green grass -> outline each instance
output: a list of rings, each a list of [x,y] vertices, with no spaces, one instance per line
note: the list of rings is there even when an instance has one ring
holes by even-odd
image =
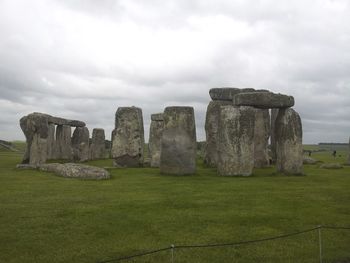
[[[314,227],[321,224],[329,225],[350,226],[350,166],[337,170],[320,169],[317,164],[305,166],[306,176],[285,176],[275,173],[273,167],[255,170],[254,176],[246,178],[224,177],[217,176],[215,169],[204,168],[200,161],[196,176],[162,176],[157,169],[146,168],[140,169],[111,169],[112,180],[100,181],[86,181],[57,177],[50,173],[28,170],[15,170],[15,165],[21,161],[21,153],[0,152],[0,262],[95,262],[171,245],[221,243],[263,238]],[[235,247],[199,249],[175,250],[175,262],[319,262],[317,232],[312,232],[286,239]],[[322,230],[324,253],[324,262],[336,262],[336,260],[350,258],[350,231]],[[171,262],[170,252],[166,251],[127,262]],[[96,166],[107,167],[113,166],[111,159],[88,162]],[[313,153],[312,157],[321,159],[325,162],[334,162],[332,155],[317,155]]]

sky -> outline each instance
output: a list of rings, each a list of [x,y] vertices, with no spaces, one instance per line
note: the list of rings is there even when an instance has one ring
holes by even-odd
[[[205,138],[204,126],[206,109],[210,100],[209,89],[216,87],[231,87],[265,89],[294,96],[296,102],[294,108],[302,118],[304,143],[333,142],[347,142],[350,135],[350,0],[192,0],[32,0],[0,0],[0,139],[11,140],[25,140],[19,125],[19,118],[32,112],[43,112],[56,116],[85,121],[91,133],[93,128],[104,128],[108,140],[114,125],[114,115],[119,106],[136,106],[142,108],[145,128],[145,136],[147,141],[150,122],[150,114],[162,112],[166,106],[194,106],[198,141]]]

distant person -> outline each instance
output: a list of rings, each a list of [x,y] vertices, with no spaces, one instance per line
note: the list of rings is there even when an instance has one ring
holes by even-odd
[[[308,155],[311,156],[311,153],[313,152],[309,151]]]
[[[332,155],[333,155],[334,158],[336,158],[336,150],[334,150]]]

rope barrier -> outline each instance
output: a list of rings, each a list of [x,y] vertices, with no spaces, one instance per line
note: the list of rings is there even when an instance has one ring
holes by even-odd
[[[106,260],[97,263],[105,263],[116,262],[144,256],[168,250],[180,249],[195,248],[206,248],[215,247],[236,246],[248,244],[264,242],[274,240],[286,238],[322,229],[327,229],[346,230],[350,230],[350,227],[337,226],[333,226],[319,225],[319,226],[312,228],[296,232],[266,238],[253,240],[244,241],[228,243],[210,244],[188,245],[178,245],[180,246],[173,245],[163,248],[159,249],[128,256]]]

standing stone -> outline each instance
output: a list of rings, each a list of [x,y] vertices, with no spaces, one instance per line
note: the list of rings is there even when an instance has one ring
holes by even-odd
[[[240,175],[247,176],[251,175],[254,167],[254,136],[255,116],[256,112],[253,107],[245,106],[237,107],[229,105],[227,106],[222,106],[219,121],[218,148],[218,171],[219,175],[228,176],[235,176]]]
[[[57,149],[56,158],[58,159],[62,159],[71,160],[72,158],[72,152],[71,133],[71,126],[63,125],[57,125],[56,130],[56,151]]]
[[[23,159],[23,163],[28,163],[32,165],[38,165],[46,162],[47,158],[47,141],[49,132],[48,121],[48,115],[39,113],[33,113],[20,119],[20,124],[21,128],[26,136],[27,146]]]
[[[55,125],[53,123],[49,123],[48,126],[48,131],[47,148],[47,159],[52,160],[50,159],[55,159]]]
[[[349,146],[348,159],[348,164],[350,164],[350,136],[349,138]]]
[[[150,165],[152,167],[160,167],[161,144],[161,140],[164,126],[164,121],[162,112],[158,114],[152,114],[151,116],[151,120],[149,138],[149,145],[148,143],[149,150],[150,160],[151,158]]]
[[[218,160],[218,139],[219,121],[221,106],[232,105],[232,102],[228,101],[222,101],[216,100],[210,102],[207,108],[205,125],[206,139],[205,153],[204,162],[207,166],[212,167],[216,167]]]
[[[291,108],[284,109],[280,109],[275,123],[276,146],[276,150],[277,156],[276,165],[277,171],[282,173],[289,174],[299,175],[303,173],[302,164],[303,166],[303,158],[302,135],[302,125],[300,117],[298,113]]]
[[[90,157],[92,160],[99,159],[104,159],[106,154],[105,139],[105,134],[104,129],[96,128],[95,128],[94,127],[92,135],[92,139],[90,147]]]
[[[88,160],[89,158],[89,131],[87,127],[76,127],[73,133],[72,139],[73,159],[75,161],[79,161],[83,162]]]
[[[254,134],[254,167],[258,168],[265,167],[269,165],[268,146],[268,142],[270,134],[270,117],[269,110],[267,109],[256,109],[255,121]]]
[[[161,143],[160,172],[166,174],[183,175],[194,174],[196,170],[196,135],[194,111],[193,107],[166,107],[164,113],[164,126]]]
[[[142,112],[141,108],[133,107],[119,107],[116,113],[115,118],[115,128],[112,134],[113,138],[111,153],[112,157],[114,160],[114,165],[118,167],[142,167],[143,163],[144,155],[144,132]]]
[[[273,163],[277,162],[276,161],[276,147],[275,124],[276,120],[279,110],[278,108],[275,108],[271,109],[271,135],[270,139],[271,147],[271,158]]]

